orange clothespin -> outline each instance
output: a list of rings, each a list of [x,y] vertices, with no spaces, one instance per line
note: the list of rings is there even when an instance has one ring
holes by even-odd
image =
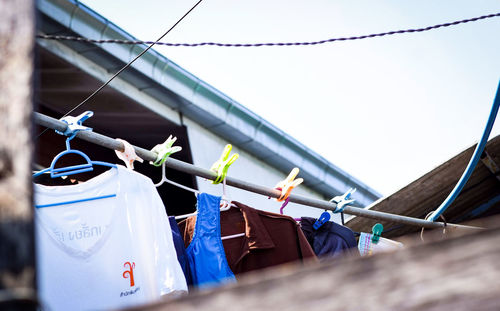
[[[275,189],[280,190],[281,194],[277,199],[278,202],[285,201],[280,209],[280,213],[283,214],[283,210],[284,208],[288,203],[288,198],[291,193],[292,190],[303,182],[303,178],[299,178],[295,179],[299,172],[299,168],[294,168],[290,173],[286,179],[281,181],[276,184]]]

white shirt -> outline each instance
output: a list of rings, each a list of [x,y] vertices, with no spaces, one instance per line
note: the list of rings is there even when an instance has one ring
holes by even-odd
[[[99,196],[117,194],[113,197],[55,206],[35,208],[35,222],[37,261],[37,278],[40,298],[51,310],[89,310],[117,308],[151,302],[159,299],[161,295],[187,292],[186,281],[177,259],[168,218],[161,200],[151,180],[145,176],[120,166],[116,167],[84,183],[66,186],[46,186],[34,184],[36,206],[91,198]]]

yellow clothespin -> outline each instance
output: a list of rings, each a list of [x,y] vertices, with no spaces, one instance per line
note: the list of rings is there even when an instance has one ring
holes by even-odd
[[[240,155],[236,153],[229,157],[230,152],[232,148],[232,147],[231,143],[225,146],[225,147],[219,160],[218,160],[214,163],[210,169],[210,170],[215,172],[217,174],[217,178],[211,182],[214,184],[218,184],[223,181],[226,177],[228,170],[229,166],[236,161],[236,160],[239,156]]]

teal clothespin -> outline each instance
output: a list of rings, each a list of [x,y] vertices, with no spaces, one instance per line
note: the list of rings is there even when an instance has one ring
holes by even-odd
[[[372,228],[372,243],[377,244],[380,238],[383,231],[383,225],[379,223],[376,223]]]
[[[166,141],[164,143],[156,145],[151,151],[157,154],[157,157],[155,161],[149,163],[157,167],[162,165],[170,155],[177,152],[182,150],[182,147],[178,146],[172,146],[173,144],[177,139],[177,137],[173,137],[171,134]]]
[[[211,182],[214,184],[218,184],[223,181],[226,177],[228,170],[229,166],[236,161],[236,160],[239,156],[240,155],[236,153],[229,157],[230,151],[231,153],[232,146],[231,144],[227,144],[224,149],[220,158],[214,163],[210,169],[210,170],[215,172],[217,174],[217,178]]]

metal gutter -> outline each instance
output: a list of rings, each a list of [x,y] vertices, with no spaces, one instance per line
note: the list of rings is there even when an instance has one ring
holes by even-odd
[[[286,173],[296,166],[302,170],[300,176],[305,179],[304,184],[328,198],[343,193],[351,186],[358,189],[354,196],[358,205],[366,206],[381,196],[378,192],[351,176],[299,142],[218,90],[193,75],[152,49],[139,59],[127,70],[121,74],[120,78],[132,84],[145,93],[155,98],[225,139],[274,167]],[[117,39],[134,40],[134,37],[78,1],[70,0],[39,0],[36,5],[40,15],[39,31],[48,34],[73,35],[90,38],[103,39]],[[99,45],[77,42],[60,42],[81,55],[109,71],[115,72],[120,67],[142,51],[147,46],[112,44]]]

